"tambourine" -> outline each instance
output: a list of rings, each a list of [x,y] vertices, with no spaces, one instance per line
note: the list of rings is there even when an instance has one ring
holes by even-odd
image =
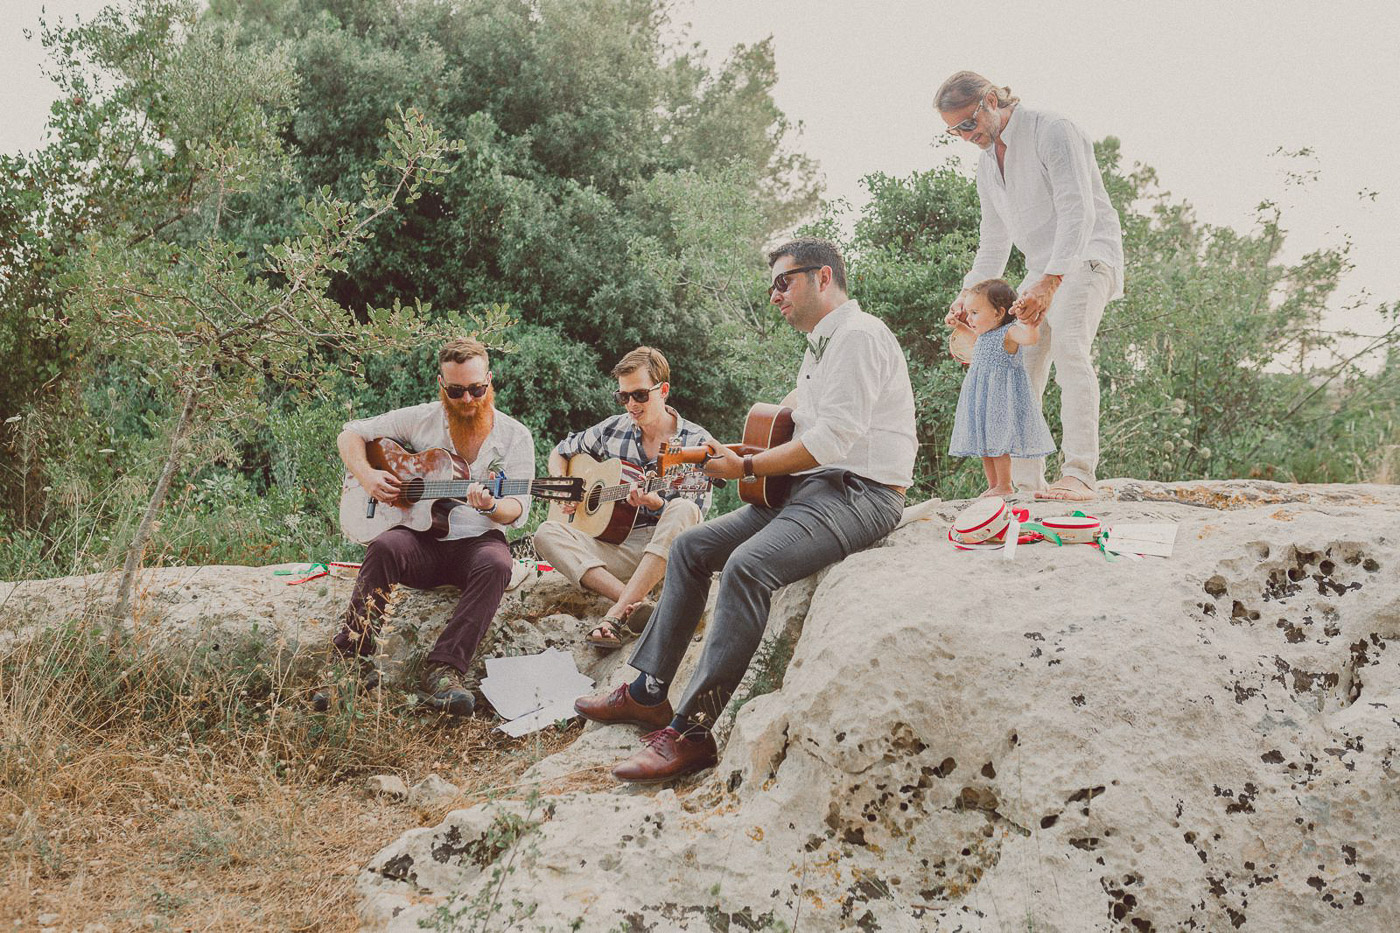
[[[1101,532],[1101,521],[1093,516],[1060,516],[1037,520],[1039,525],[1058,536],[1062,544],[1093,544]]]
[[[977,334],[962,328],[954,328],[949,339],[949,348],[951,356],[961,364],[968,365],[971,361],[977,338]]]
[[[955,519],[949,533],[950,539],[958,543],[967,544],[978,544],[998,537],[1005,532],[1010,522],[1011,515],[1006,502],[1000,497],[978,498],[964,509]]]

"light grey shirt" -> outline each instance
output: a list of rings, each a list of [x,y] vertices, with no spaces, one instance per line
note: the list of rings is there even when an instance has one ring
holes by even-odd
[[[820,464],[820,469],[843,469],[885,485],[910,487],[917,448],[914,400],[905,357],[896,339],[883,321],[861,310],[855,300],[849,300],[823,317],[808,336],[808,344],[821,346],[820,360],[810,348],[806,352],[797,377],[794,435]]]
[[[998,166],[994,146],[983,152],[978,164],[976,181],[981,209],[980,239],[976,258],[963,283],[963,288],[1003,274],[1013,244],[1025,254],[1028,282],[1035,282],[1042,274],[1066,275],[1088,259],[1107,263],[1117,274],[1114,298],[1121,297],[1124,262],[1121,226],[1118,214],[1110,202],[1094,157],[1093,145],[1082,129],[1063,116],[1017,104],[1001,134],[1005,143],[1004,174]]]
[[[418,453],[436,446],[455,452],[442,402],[437,401],[394,410],[374,417],[346,422],[344,428],[368,440],[385,436]],[[470,477],[483,480],[493,471],[502,472],[511,480],[529,480],[535,477],[535,453],[531,432],[524,424],[496,409],[492,429],[481,445],[475,460],[470,463]],[[521,516],[508,526],[497,523],[469,507],[452,509],[449,518],[449,532],[445,540],[475,537],[489,530],[523,526],[528,520],[530,497],[526,495],[509,496],[521,503]]]

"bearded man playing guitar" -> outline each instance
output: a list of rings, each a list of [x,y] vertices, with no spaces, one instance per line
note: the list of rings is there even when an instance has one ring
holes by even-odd
[[[629,662],[641,675],[611,693],[579,698],[575,710],[590,720],[650,726],[645,749],[612,769],[618,780],[640,783],[662,782],[713,766],[719,755],[710,729],[741,681],[765,630],[773,591],[804,578],[884,537],[899,521],[916,456],[915,407],[905,357],[890,329],[847,297],[844,261],[834,243],[803,237],[770,251],[770,298],[791,325],[810,336],[794,389],[783,404],[792,406],[793,439],[746,456],[711,441],[705,472],[718,479],[792,475],[789,497],[781,507],[750,505],[682,533],[672,548],[661,598]],[[713,574],[721,572],[714,611],[697,668],[674,711],[666,695],[704,610]]]
[[[422,685],[426,705],[454,715],[468,715],[474,707],[474,682],[467,676],[477,649],[499,605],[511,577],[512,560],[503,528],[522,526],[528,515],[529,495],[495,496],[483,485],[475,481],[466,488],[463,506],[451,509],[444,537],[399,525],[379,534],[368,546],[341,629],[332,640],[339,658],[360,660],[364,679],[377,683],[377,674],[368,660],[373,653],[376,625],[393,584],[425,589],[445,585],[461,587],[460,599],[427,659]],[[457,338],[444,345],[439,353],[438,400],[347,423],[337,440],[339,452],[350,474],[375,501],[388,504],[400,497],[401,481],[394,473],[372,466],[367,455],[367,441],[384,437],[417,451],[445,447],[470,465],[470,476],[485,478],[497,473],[523,478],[534,476],[534,449],[531,431],[520,422],[495,408],[487,348],[472,338]],[[311,699],[320,708],[329,702],[320,691]]]
[[[681,532],[701,522],[710,502],[708,494],[701,495],[698,502],[668,487],[649,492],[637,486],[627,492],[626,504],[637,513],[631,531],[619,543],[609,543],[581,531],[568,521],[576,510],[576,503],[564,503],[558,508],[566,518],[543,522],[533,535],[536,552],[575,584],[614,601],[598,626],[588,633],[587,641],[598,648],[615,649],[637,630],[628,623],[629,616],[664,577],[670,545]],[[668,361],[660,351],[643,345],[626,354],[611,371],[619,386],[614,396],[626,411],[563,439],[549,455],[549,473],[559,476],[569,473],[570,459],[583,454],[600,461],[618,459],[644,470],[654,465],[663,444],[700,445],[713,440],[706,429],[680,416],[667,402],[670,390]]]

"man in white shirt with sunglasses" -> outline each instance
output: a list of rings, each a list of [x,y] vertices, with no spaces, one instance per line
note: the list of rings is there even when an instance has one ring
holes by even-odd
[[[983,149],[976,172],[981,218],[978,252],[945,319],[949,325],[964,318],[964,303],[971,285],[1003,274],[1013,244],[1025,254],[1027,273],[1013,309],[1019,319],[1041,327],[1041,341],[1021,351],[1037,397],[1044,393],[1052,362],[1061,394],[1063,471],[1060,479],[1046,488],[1043,459],[1012,459],[1012,478],[1019,489],[1032,490],[1038,499],[1089,501],[1096,497],[1096,473],[1099,456],[1099,386],[1092,360],[1092,344],[1107,303],[1123,295],[1123,249],[1120,219],[1109,199],[1095,161],[1092,142],[1080,127],[1058,114],[1027,108],[1010,91],[971,71],[961,71],[948,78],[934,95],[934,106],[951,133]]]

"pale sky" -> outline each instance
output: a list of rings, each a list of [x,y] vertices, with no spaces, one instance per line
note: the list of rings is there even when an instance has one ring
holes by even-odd
[[[1117,135],[1127,160],[1155,166],[1164,187],[1193,204],[1202,220],[1248,230],[1258,203],[1268,198],[1284,205],[1289,259],[1352,238],[1355,269],[1344,282],[1337,309],[1368,292],[1367,307],[1400,299],[1400,122],[1392,112],[1400,87],[1400,4],[1390,0],[1320,3],[1315,0],[1214,0],[958,3],[894,0],[675,0],[673,16],[718,64],[735,44],[774,38],[779,81],[774,94],[781,108],[804,127],[799,147],[820,162],[829,195],[862,204],[861,176],[878,170],[898,177],[958,157],[970,173],[977,150],[966,143],[936,148],[930,143],[943,126],[930,106],[933,90],[951,72],[967,67],[1013,89],[1028,105],[1059,111],[1077,121],[1094,138]],[[21,30],[36,25],[41,5],[52,15],[93,14],[101,0],[0,0],[0,152],[24,151],[38,146],[52,90],[39,73],[39,43],[22,39]],[[1362,312],[1346,323],[1374,333],[1382,327],[1378,315]],[[1292,160],[1275,154],[1279,150],[1312,149],[1312,155]],[[1300,186],[1289,174],[1317,176]]]

